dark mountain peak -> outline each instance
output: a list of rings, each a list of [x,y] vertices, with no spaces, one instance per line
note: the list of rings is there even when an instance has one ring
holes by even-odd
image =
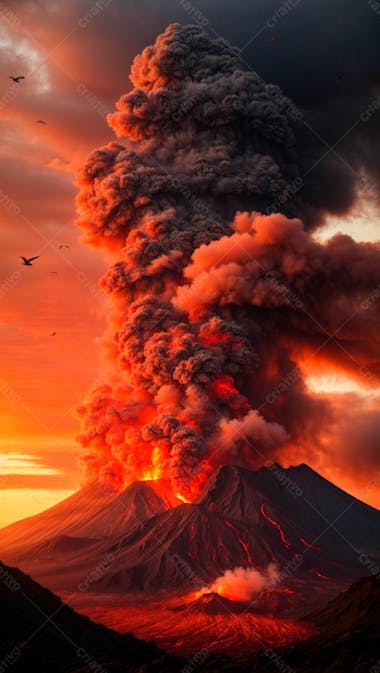
[[[238,466],[223,466],[212,476],[196,502],[211,511],[215,511],[236,520],[249,520],[257,523],[259,515],[259,510],[261,503],[267,501],[267,495],[270,491],[272,498],[281,488],[279,482],[266,466],[254,471]]]
[[[166,509],[177,506],[181,501],[173,494],[170,480],[160,479],[155,480],[148,480],[132,482],[122,493],[124,497],[129,499],[132,497],[145,499],[149,498],[158,499],[163,503]]]

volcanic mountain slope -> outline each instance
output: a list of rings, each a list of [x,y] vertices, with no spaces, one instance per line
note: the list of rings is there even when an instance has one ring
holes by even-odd
[[[305,465],[285,469],[276,465],[253,472],[239,467],[221,467],[196,503],[167,508],[174,502],[168,496],[160,497],[158,488],[166,494],[166,484],[158,482],[138,482],[81,518],[77,517],[63,532],[58,516],[56,529],[52,535],[51,521],[55,509],[47,511],[49,527],[44,527],[43,515],[26,520],[33,531],[37,524],[43,528],[37,545],[35,535],[22,544],[19,537],[20,530],[25,530],[24,521],[4,529],[0,545],[8,561],[20,563],[21,567],[56,591],[64,589],[75,590],[92,569],[102,564],[104,559],[111,557],[112,561],[91,586],[91,591],[122,592],[193,591],[212,582],[227,569],[239,566],[264,569],[273,561],[285,575],[286,586],[303,579],[303,592],[307,597],[309,580],[313,578],[321,588],[321,596],[345,586],[363,573],[362,554],[372,559],[380,558],[380,513],[339,489]],[[11,538],[16,530],[16,544]],[[65,512],[65,502],[60,506]]]
[[[209,484],[204,493],[195,504],[182,505],[152,518],[118,542],[118,546],[108,549],[115,553],[115,561],[96,586],[98,590],[113,591],[137,589],[148,591],[163,589],[193,589],[209,583],[226,570],[236,566],[264,568],[271,562],[276,562],[280,569],[297,570],[297,576],[314,577],[322,584],[333,580],[350,582],[364,573],[360,555],[366,554],[374,558],[380,558],[380,513],[339,489],[305,465],[285,470],[265,468],[253,472],[235,467],[222,467]],[[277,477],[280,470],[289,479],[287,488]]]
[[[102,511],[107,504],[112,501],[116,494],[113,490],[99,483],[94,483],[86,486],[76,493],[54,506],[38,514],[9,525],[1,530],[0,540],[1,554],[3,559],[9,558],[16,559],[20,553],[45,540],[50,540],[56,536],[64,533],[68,534],[74,527],[92,517],[97,512]]]
[[[1,580],[0,585],[0,601],[2,617],[2,624],[0,646],[0,668],[4,671],[10,669],[16,673],[35,671],[47,673],[67,673],[72,671],[105,670],[99,667],[106,665],[120,666],[117,670],[125,670],[131,666],[138,666],[158,658],[163,654],[152,644],[144,643],[129,635],[121,635],[96,624],[76,613],[53,594],[17,569],[0,565]]]
[[[261,652],[253,657],[250,670],[260,673],[270,673],[284,663],[299,673],[366,673],[376,673],[380,666],[380,585],[377,577],[365,577],[327,604],[323,609],[308,617],[319,627],[320,631],[318,635],[304,641],[265,653]],[[237,666],[234,670],[247,670]],[[221,666],[220,671],[230,670]],[[212,673],[207,669],[207,673]]]
[[[346,537],[355,545],[371,548],[375,539],[379,537],[379,511],[359,501],[324,478],[305,464],[285,469],[276,463],[268,468],[262,468],[254,472],[242,468],[230,467],[222,467],[209,482],[207,490],[201,495],[197,502],[210,510],[235,520],[250,523],[259,519],[259,513],[262,505],[266,506],[280,515],[285,528],[288,519],[307,531],[311,539],[327,535],[330,540],[336,540],[336,535]]]
[[[0,548],[3,558],[12,562],[18,562],[24,558],[28,559],[48,556],[53,558],[57,555],[75,553],[107,538],[110,545],[115,537],[126,534],[137,525],[153,515],[167,510],[180,502],[167,488],[168,484],[165,480],[136,482],[118,494],[108,486],[97,482],[87,485],[78,492],[51,508],[37,515],[12,524],[1,530],[0,541]]]

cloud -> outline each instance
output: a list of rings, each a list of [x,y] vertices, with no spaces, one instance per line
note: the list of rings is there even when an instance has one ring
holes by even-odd
[[[364,311],[363,306],[380,281],[379,245],[355,243],[349,236],[338,235],[322,244],[316,241],[299,218],[242,211],[250,203],[264,209],[280,193],[289,177],[297,173],[297,125],[290,112],[291,104],[276,87],[264,83],[255,73],[243,69],[235,54],[219,39],[212,39],[196,27],[173,24],[135,59],[130,75],[135,88],[120,98],[116,112],[107,118],[120,139],[92,152],[79,175],[79,221],[89,243],[111,250],[116,260],[100,282],[113,301],[110,331],[115,330],[108,349],[116,380],[92,392],[80,410],[83,421],[81,436],[91,476],[99,474],[120,486],[149,472],[154,457],[160,475],[169,475],[175,490],[194,498],[210,472],[223,461],[253,466],[269,456],[285,455],[309,442],[310,457],[319,447],[321,422],[329,421],[333,412],[330,401],[317,399],[307,391],[302,370],[306,358],[318,357],[320,349],[333,366],[357,369],[369,364],[377,372],[379,355],[375,333],[377,314],[375,301]],[[353,353],[348,365],[346,351],[348,340]],[[297,373],[289,382],[289,370]],[[303,146],[298,147],[301,165]]]

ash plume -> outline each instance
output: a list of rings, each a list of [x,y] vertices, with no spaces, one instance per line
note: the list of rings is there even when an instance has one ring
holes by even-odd
[[[84,229],[88,243],[111,250],[116,260],[100,282],[112,300],[111,335],[105,338],[113,372],[109,381],[93,389],[79,410],[82,420],[80,440],[86,451],[84,460],[89,476],[100,477],[120,488],[134,479],[167,477],[182,496],[192,500],[214,469],[222,463],[235,462],[252,467],[302,444],[306,435],[317,437],[321,420],[332,416],[328,402],[308,395],[299,362],[322,347],[328,330],[337,330],[356,306],[357,313],[322,352],[343,368],[355,368],[344,360],[338,341],[352,344],[356,363],[379,365],[379,343],[372,341],[377,318],[375,303],[363,313],[359,304],[380,281],[380,251],[376,245],[354,243],[348,236],[338,236],[321,246],[310,235],[311,222],[278,214],[261,216],[299,174],[302,154],[290,101],[273,85],[263,83],[254,72],[246,71],[223,41],[210,38],[197,27],[173,24],[135,59],[130,76],[134,89],[119,99],[116,112],[108,117],[109,124],[123,143],[113,142],[91,154],[79,176],[79,225]],[[298,373],[286,394],[267,404],[268,395],[290,369]],[[304,214],[305,204],[295,196],[291,208]]]

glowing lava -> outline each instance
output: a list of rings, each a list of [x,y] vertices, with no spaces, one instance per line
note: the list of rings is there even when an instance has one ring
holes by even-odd
[[[308,548],[314,549],[319,551],[320,547],[315,546],[311,543],[308,543],[305,539],[301,537],[300,539],[301,543],[305,545]]]
[[[291,546],[289,542],[286,538],[284,533],[279,523],[277,522],[273,519],[266,513],[264,509],[264,505],[262,504],[260,508],[260,510],[265,519],[267,519],[278,531],[281,539],[286,548],[289,549]]]
[[[235,600],[233,594],[229,585],[220,585],[217,589],[216,591],[218,594],[231,600]]]
[[[239,543],[242,547],[244,550],[247,560],[249,566],[253,566],[253,561],[249,551],[247,543],[242,539],[239,532],[232,524],[232,523],[227,520],[225,522],[227,526],[231,528],[235,533]]]
[[[191,501],[187,499],[182,495],[178,492],[175,494],[178,499],[185,503],[190,503]]]
[[[317,570],[314,568],[310,568],[309,571],[310,573],[314,574],[318,577],[325,580],[329,581],[330,579],[329,577],[321,573]]]
[[[148,481],[161,479],[163,476],[162,455],[160,447],[155,446],[152,452],[151,459],[151,465],[146,469],[144,469],[142,476],[140,479],[142,481]]]

